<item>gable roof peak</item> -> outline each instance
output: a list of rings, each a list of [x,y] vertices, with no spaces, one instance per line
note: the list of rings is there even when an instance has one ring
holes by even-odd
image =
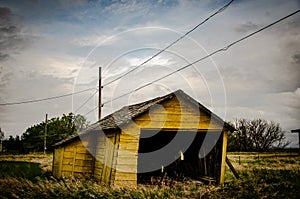
[[[236,130],[225,122],[218,116],[194,99],[188,95],[182,90],[178,88],[178,90],[163,96],[158,97],[142,102],[122,107],[122,108],[117,111],[106,116],[100,120],[93,124],[88,127],[83,132],[78,135],[74,135],[64,140],[53,145],[55,147],[68,142],[76,138],[80,135],[88,133],[89,131],[98,130],[119,129],[121,125],[125,125],[126,124],[133,119],[146,112],[154,105],[159,104],[175,97],[181,97],[183,98],[192,104],[196,105],[200,109],[211,115],[215,119],[224,125],[224,127],[231,131]]]

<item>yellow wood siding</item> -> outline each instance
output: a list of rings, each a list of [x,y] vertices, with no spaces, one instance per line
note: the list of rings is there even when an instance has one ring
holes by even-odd
[[[184,99],[179,98],[174,98],[159,105],[154,106],[150,111],[141,115],[125,126],[122,129],[120,136],[120,141],[117,160],[116,171],[114,185],[119,186],[137,186],[137,171],[139,140],[141,129],[187,129],[196,130],[200,129],[219,130],[223,130],[223,125],[211,119],[210,115],[203,111],[199,111],[199,108],[188,102]]]
[[[112,131],[114,132],[110,132],[103,134],[102,132],[99,138],[97,143],[96,154],[96,159],[95,164],[94,177],[100,181],[106,183],[106,184],[110,184],[113,180],[115,176],[115,168],[116,160],[119,138],[119,133],[116,132],[118,131]]]
[[[64,148],[62,147],[58,147],[60,148],[55,149],[53,159],[53,163],[52,167],[53,175],[54,176],[58,178],[61,177],[61,169],[63,158],[63,152]]]
[[[225,131],[224,130],[223,136],[222,151],[221,167],[220,176],[220,182],[219,182],[221,185],[224,184],[225,176],[226,159],[227,147],[227,139],[228,133]]]
[[[91,177],[93,173],[93,157],[86,146],[87,146],[88,143],[84,143],[79,140],[71,143],[61,148],[61,154],[63,158],[62,157],[61,165],[59,168],[61,172],[61,177],[67,177],[71,176],[78,177]]]
[[[97,144],[96,147],[96,159],[95,164],[94,177],[100,181],[102,181],[102,177],[104,165],[105,151],[106,142],[106,138],[104,134],[100,134],[98,138]]]

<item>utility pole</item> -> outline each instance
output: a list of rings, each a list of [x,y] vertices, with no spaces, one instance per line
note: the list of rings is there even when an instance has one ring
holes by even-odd
[[[46,114],[45,124],[44,135],[44,156],[46,153],[46,143],[47,129],[48,118],[48,114]]]
[[[99,67],[99,95],[98,110],[98,120],[102,119],[101,118],[101,114],[102,102],[101,97],[102,99],[102,85],[101,81],[102,83],[101,78],[101,67]]]

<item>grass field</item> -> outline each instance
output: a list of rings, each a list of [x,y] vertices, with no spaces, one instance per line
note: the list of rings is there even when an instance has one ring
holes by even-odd
[[[206,185],[198,182],[187,180],[180,182],[168,180],[156,185],[140,185],[136,188],[132,189],[109,188],[92,180],[68,179],[56,179],[51,176],[52,155],[33,154],[27,155],[0,155],[0,198],[300,198],[300,158],[297,154],[287,153],[229,153],[228,157],[240,175],[241,179],[236,179],[228,167],[226,168],[225,181],[224,186],[212,185]]]

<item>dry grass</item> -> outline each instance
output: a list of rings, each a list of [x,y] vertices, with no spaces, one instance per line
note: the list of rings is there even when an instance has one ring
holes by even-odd
[[[179,182],[167,179],[161,183],[153,185],[140,185],[136,188],[110,188],[104,185],[91,180],[69,179],[56,179],[49,175],[43,175],[36,177],[32,180],[25,178],[8,177],[0,179],[0,198],[300,198],[300,156],[295,156],[295,154],[283,153],[278,154],[270,153],[259,154],[255,153],[231,153],[227,155],[242,178],[243,179],[236,180],[228,167],[226,170],[226,180],[224,186],[212,185],[207,185],[195,181],[187,180]],[[28,154],[30,155],[4,156],[0,156],[0,161],[22,161],[39,163],[45,172],[49,173],[51,169],[52,159],[52,155],[45,156],[41,154]]]
[[[300,156],[296,153],[239,153],[230,153],[227,155],[234,167],[238,170],[264,169],[290,170],[299,169],[300,167]]]
[[[173,186],[165,185],[141,185],[136,188],[110,188],[102,184],[97,183],[91,180],[87,181],[82,181],[78,179],[61,179],[59,180],[52,178],[45,179],[37,178],[35,182],[25,179],[8,178],[4,179],[0,179],[0,187],[2,191],[0,197],[1,198],[163,198],[195,198],[208,197],[212,191],[219,189],[214,186],[202,185],[200,186],[192,182],[170,182]]]

